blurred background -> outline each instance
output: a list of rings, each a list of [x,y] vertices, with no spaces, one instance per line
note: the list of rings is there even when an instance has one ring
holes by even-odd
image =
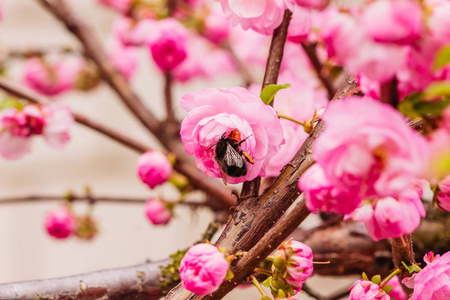
[[[214,216],[206,209],[191,210],[185,207],[177,207],[175,218],[166,226],[160,227],[154,226],[145,218],[143,206],[132,204],[115,204],[97,203],[93,213],[99,224],[99,233],[91,242],[73,238],[60,241],[52,238],[45,232],[44,219],[47,212],[61,204],[51,201],[22,204],[1,204],[0,212],[0,283],[66,276],[103,269],[134,265],[150,260],[166,259],[170,253],[189,246],[198,239]],[[71,140],[63,150],[57,151],[47,146],[43,140],[34,139],[32,153],[18,160],[0,160],[0,198],[38,194],[62,195],[70,190],[79,195],[83,194],[85,186],[91,187],[93,195],[141,197],[146,198],[157,194],[141,183],[136,174],[136,162],[138,154],[86,128],[76,125],[71,129]],[[11,50],[23,50],[35,47],[69,46],[78,47],[77,41],[48,13],[33,0],[2,0],[3,18],[0,24],[0,48]],[[76,111],[144,142],[157,149],[159,145],[132,116],[113,92],[105,85],[101,85],[88,93],[70,92],[58,97],[58,101],[69,105]],[[154,67],[147,51],[141,50],[138,70],[131,80],[132,86],[157,116],[164,116],[163,95],[163,75]],[[96,36],[104,40],[109,33],[111,24],[116,17],[116,13],[98,5],[94,0],[68,0],[78,14],[93,28]],[[174,98],[176,102],[186,92],[208,87],[229,87],[242,83],[240,78],[229,76],[212,81],[196,80],[186,85],[176,84]],[[354,278],[345,278],[334,281],[315,277],[310,280],[310,285],[321,290],[327,285],[326,293],[332,293],[337,290],[347,288]],[[238,289],[229,295],[225,299],[259,299],[257,289]],[[21,69],[18,63],[9,73],[15,78],[20,78]],[[173,191],[168,187],[157,191],[169,197]],[[76,204],[76,210],[82,212],[87,208],[84,204]],[[301,299],[312,299],[300,293],[297,297]],[[178,107],[177,113],[181,118],[184,112]]]

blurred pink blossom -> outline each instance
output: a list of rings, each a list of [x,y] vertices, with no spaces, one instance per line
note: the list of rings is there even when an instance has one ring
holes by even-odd
[[[69,130],[73,122],[73,118],[69,108],[55,105],[47,106],[27,105],[20,111],[15,108],[5,109],[2,113],[0,125],[0,155],[7,159],[18,159],[31,150],[31,137],[42,134],[50,146],[57,149],[62,148],[69,139]]]
[[[325,123],[325,130],[318,138],[313,148],[313,157],[322,168],[329,181],[338,188],[344,191],[357,190],[360,198],[393,196],[409,186],[414,179],[423,176],[429,156],[429,149],[425,139],[409,127],[404,117],[397,111],[390,106],[367,98],[350,97],[337,102],[331,102],[322,117]]]
[[[379,100],[380,96],[380,88],[381,86],[379,82],[371,80],[361,73],[356,78],[357,83],[360,88],[361,92],[365,95],[373,99],[378,100]]]
[[[48,213],[45,219],[45,227],[48,233],[52,236],[59,239],[64,239],[68,237],[75,232],[77,223],[76,222],[76,218],[65,208],[59,208]]]
[[[137,162],[137,171],[138,175],[143,183],[144,183],[152,189],[159,185],[165,183],[170,177],[172,175],[173,169],[171,164],[167,157],[162,153],[158,151],[150,151],[145,153],[140,156]]]
[[[260,33],[268,35],[272,35],[274,29],[280,25],[282,21],[286,7],[284,0],[220,0],[222,8],[226,16],[231,22],[232,26],[240,25],[245,30],[252,29]]]
[[[326,7],[330,1],[331,0],[286,0],[286,1],[291,9],[293,4],[307,8],[322,9]]]
[[[288,33],[287,40],[296,43],[301,43],[306,40],[311,31],[312,25],[312,19],[311,10],[306,8],[300,7],[295,7],[290,24],[288,29]]]
[[[145,205],[145,213],[148,219],[155,225],[163,225],[167,224],[171,220],[172,214],[171,210],[169,210],[166,204],[158,198],[152,198],[148,199]]]
[[[228,38],[230,30],[230,25],[223,12],[220,6],[220,4],[216,3],[211,3],[209,13],[204,20],[204,28],[202,32],[205,37],[214,43],[218,44],[222,42]]]
[[[82,59],[74,57],[59,57],[53,56],[45,59],[36,57],[27,59],[24,64],[24,69],[23,80],[26,86],[38,92],[48,96],[54,96],[71,89],[74,87],[75,81],[84,64]]]
[[[99,3],[109,7],[119,12],[124,14],[128,12],[132,6],[133,0],[97,0]]]
[[[385,286],[387,286],[391,285],[392,287],[392,291],[389,293],[388,293],[391,298],[391,299],[400,300],[406,300],[409,298],[408,297],[403,289],[403,288],[399,280],[398,276],[394,276],[392,279],[387,282]]]
[[[364,222],[370,236],[376,241],[387,238],[397,238],[403,235],[412,233],[420,224],[420,217],[425,217],[425,210],[420,198],[421,195],[414,189],[405,190],[398,198],[389,197],[378,199],[366,204],[359,208],[353,213],[352,218],[356,221]]]
[[[183,25],[173,18],[168,18],[156,22],[147,42],[148,47],[155,62],[160,69],[164,71],[169,71],[173,69],[183,62],[187,56],[186,51],[187,46],[188,30]]]
[[[239,177],[228,177],[228,183],[238,183],[251,180],[259,176],[265,176],[265,170],[268,159],[275,155],[284,141],[282,133],[282,127],[275,111],[272,107],[265,105],[260,98],[244,88],[236,87],[229,89],[205,89],[197,92],[184,95],[181,101],[181,105],[188,113],[181,126],[181,137],[187,153],[196,157],[196,165],[210,177],[221,177],[219,165],[214,158],[215,144],[225,135],[236,129],[242,142],[240,150],[245,151],[253,159],[254,164],[247,163],[247,175]]]
[[[427,264],[427,266],[414,276],[414,291],[412,295],[409,299],[412,300],[427,300],[450,299],[450,251],[441,256],[439,255],[434,256],[434,254],[429,255],[425,255],[424,260]]]
[[[234,63],[228,52],[212,44],[207,40],[197,35],[193,34],[189,36],[187,48],[187,58],[171,72],[176,81],[185,82],[195,78],[205,78],[207,79],[212,78],[236,71]]]
[[[377,284],[365,279],[360,279],[353,284],[350,288],[350,294],[348,300],[389,300],[391,299],[389,295]]]
[[[438,187],[439,189],[437,193],[437,203],[440,208],[447,211],[450,211],[450,176],[446,176],[444,179],[439,182]]]
[[[419,38],[422,30],[422,21],[423,23],[422,8],[418,2],[411,0],[398,0],[394,1],[384,0],[379,0],[368,4],[365,8],[362,18],[364,28],[369,35],[374,41],[379,42],[401,44],[411,44]]]
[[[111,62],[126,79],[129,80],[133,74],[136,69],[137,65],[138,55],[136,47],[127,46],[123,45],[120,41],[113,37],[110,37],[106,43],[106,51]]]
[[[300,178],[298,183],[299,189],[305,194],[307,208],[314,213],[321,211],[328,213],[347,214],[352,213],[359,205],[361,201],[357,194],[351,192],[344,192],[335,187],[329,182],[320,166],[315,164],[306,171]]]
[[[122,16],[115,20],[112,26],[112,31],[113,35],[117,38],[126,46],[140,46],[146,44],[157,21],[150,19],[144,19],[136,23],[131,19],[127,17]]]
[[[225,279],[229,265],[228,261],[225,259],[224,254],[220,252],[218,248],[210,244],[203,243],[191,246],[181,261],[180,266],[180,277],[183,287],[192,292],[198,295],[206,295],[212,293],[217,290],[220,285]]]

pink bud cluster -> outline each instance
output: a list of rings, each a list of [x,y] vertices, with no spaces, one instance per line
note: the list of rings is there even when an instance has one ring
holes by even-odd
[[[24,68],[23,80],[26,86],[38,92],[48,96],[55,96],[72,89],[76,88],[77,79],[84,67],[85,63],[81,58],[75,57],[70,57],[61,56],[57,57],[50,57],[45,59],[40,57],[30,58],[25,61]]]
[[[181,261],[180,266],[180,277],[183,287],[192,292],[198,295],[207,295],[212,293],[217,290],[221,283],[225,280],[229,266],[228,262],[225,258],[223,253],[219,251],[217,247],[210,244],[203,243],[191,246]]]
[[[273,296],[277,298],[284,298],[293,296],[301,290],[303,283],[313,274],[313,254],[311,248],[306,245],[291,238],[281,244],[279,248],[269,259],[273,262],[272,269],[272,275],[264,283],[265,285],[270,287]]]
[[[378,284],[366,279],[361,279],[357,281],[351,286],[350,291],[351,291],[348,300],[388,300],[392,299],[401,300],[406,300],[407,297],[401,286],[401,285],[397,276],[395,276],[384,285],[383,287]],[[388,292],[382,288],[390,286],[393,288]]]
[[[49,106],[35,105],[30,104],[21,109],[15,108],[10,108],[3,110],[0,114],[0,155],[7,159],[18,159],[31,150],[31,138],[39,135],[43,136],[49,145],[56,149],[61,149],[70,139],[69,130],[73,122],[73,117],[69,109],[65,107],[54,105]]]
[[[423,177],[429,154],[426,140],[409,127],[403,117],[392,107],[369,99],[353,97],[330,104],[323,116],[325,128],[313,147],[313,156],[317,164],[308,170],[299,180],[299,187],[305,194],[308,208],[313,212],[320,210],[332,213],[348,214],[358,221],[364,222],[371,236],[376,240],[397,237],[412,232],[420,224],[420,217],[426,214],[420,199],[421,189],[416,187],[417,178]]]

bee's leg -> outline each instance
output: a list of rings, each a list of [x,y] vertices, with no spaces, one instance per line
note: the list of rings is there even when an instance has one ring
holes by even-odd
[[[253,160],[247,152],[243,151],[241,151],[240,154],[244,156],[244,157],[249,163],[254,164],[254,161]]]
[[[254,135],[252,134],[248,136],[244,139],[238,143],[238,147],[240,145],[250,137]]]

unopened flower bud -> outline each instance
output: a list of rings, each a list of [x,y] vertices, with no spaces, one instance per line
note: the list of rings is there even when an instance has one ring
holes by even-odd
[[[145,213],[148,219],[155,225],[163,225],[167,224],[170,220],[172,216],[172,212],[164,202],[157,198],[151,198],[146,202],[145,207]]]
[[[85,240],[89,240],[93,238],[97,234],[98,230],[97,224],[96,223],[94,219],[90,216],[85,216],[77,219],[77,225],[76,236],[80,238]]]
[[[48,233],[52,236],[59,239],[64,239],[70,236],[75,231],[76,227],[76,218],[65,208],[60,208],[50,212],[46,217],[45,222],[45,226]]]
[[[152,189],[158,185],[165,183],[170,177],[173,171],[172,167],[169,161],[165,155],[160,152],[156,151],[149,151],[139,157],[137,164],[137,171],[141,181],[147,185]]]
[[[203,243],[192,246],[187,252],[181,261],[180,266],[180,277],[183,287],[192,292],[198,295],[207,295],[217,290],[220,285],[225,279],[229,266],[228,262],[218,248],[210,244]]]

